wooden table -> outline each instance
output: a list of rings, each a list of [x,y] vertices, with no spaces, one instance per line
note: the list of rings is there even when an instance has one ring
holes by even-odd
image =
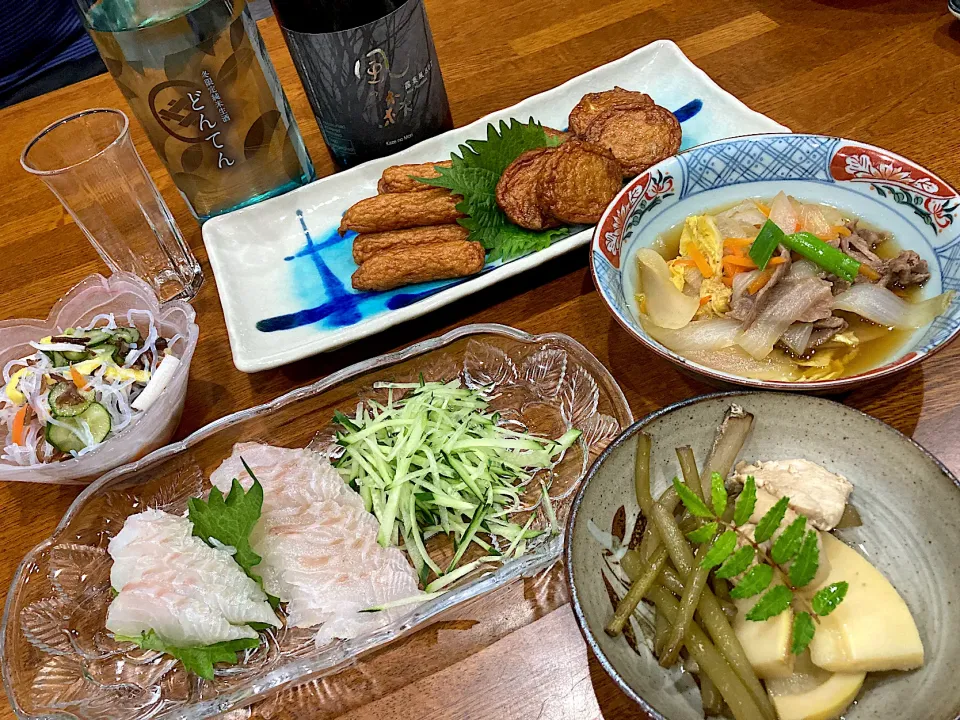
[[[557,84],[659,38],[671,38],[717,82],[754,108],[794,129],[858,138],[904,154],[955,183],[960,182],[960,115],[956,112],[960,83],[960,24],[947,13],[946,0],[727,0],[719,4],[690,0],[426,0],[456,124],[461,125]],[[254,718],[339,717],[310,709],[313,696],[337,694],[351,710],[338,716],[352,720],[448,718],[574,720],[636,717],[636,709],[589,656],[574,622],[561,576],[556,570],[549,576],[505,589],[466,620],[446,622],[423,631],[329,684],[318,683],[253,709]],[[575,337],[599,357],[617,377],[637,416],[711,389],[643,350],[612,320],[594,291],[584,249],[435,313],[339,351],[252,376],[241,373],[232,364],[216,286],[206,258],[200,232],[137,124],[132,124],[136,144],[208,277],[195,303],[201,330],[180,437],[219,417],[256,404],[350,364],[470,322],[502,322],[533,332],[560,331]],[[128,107],[109,76],[103,76],[0,111],[0,249],[0,308],[2,317],[44,317],[53,301],[80,279],[105,267],[54,197],[17,164],[22,147],[40,128],[69,113],[96,106]],[[884,385],[857,391],[844,400],[916,438],[955,471],[960,471],[960,343]],[[74,487],[0,484],[0,587],[6,589],[21,557],[51,531],[78,492]],[[320,176],[333,169],[274,19],[261,22],[262,31]],[[407,684],[393,680],[403,668]],[[4,706],[0,718],[14,717]]]

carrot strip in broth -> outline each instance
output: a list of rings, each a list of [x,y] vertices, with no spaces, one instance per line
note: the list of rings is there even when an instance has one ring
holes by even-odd
[[[760,275],[749,284],[747,290],[750,295],[754,295],[762,289],[770,280],[773,274],[773,270],[767,269],[762,271]]]
[[[724,240],[724,249],[739,250],[748,247],[753,244],[753,240],[749,238],[728,238]]]
[[[695,263],[704,278],[711,278],[714,274],[714,272],[704,255],[695,245],[691,244],[687,247],[687,251],[691,258]]]
[[[757,267],[753,260],[747,257],[725,256],[722,262],[727,265],[737,268],[755,269]],[[734,272],[740,272],[738,270]]]
[[[863,275],[868,279],[872,281],[879,280],[880,276],[873,268],[869,266],[864,263],[859,264],[858,272]]]

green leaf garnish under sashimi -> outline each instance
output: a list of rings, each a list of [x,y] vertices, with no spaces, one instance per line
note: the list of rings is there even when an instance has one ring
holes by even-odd
[[[238,662],[237,652],[258,647],[260,643],[260,638],[244,638],[221,642],[206,646],[183,648],[167,645],[152,629],[138,637],[116,636],[116,640],[122,642],[133,642],[143,649],[162,652],[170,655],[180,661],[185,669],[206,680],[214,680],[214,664],[219,663],[234,665]]]
[[[263,586],[261,577],[252,570],[262,559],[252,548],[249,541],[250,534],[261,516],[263,501],[263,488],[251,469],[244,460],[244,467],[254,483],[246,493],[238,479],[234,478],[226,498],[216,486],[212,488],[206,501],[200,498],[191,498],[188,502],[188,516],[193,524],[193,535],[215,548],[217,543],[235,548],[233,558],[248,576]],[[268,599],[272,607],[277,608],[280,599],[268,594]]]

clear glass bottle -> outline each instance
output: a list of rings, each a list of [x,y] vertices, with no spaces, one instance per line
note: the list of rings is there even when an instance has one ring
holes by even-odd
[[[315,179],[315,171],[255,23],[244,0],[77,0],[87,27],[105,63],[196,217],[202,220],[285,192]]]

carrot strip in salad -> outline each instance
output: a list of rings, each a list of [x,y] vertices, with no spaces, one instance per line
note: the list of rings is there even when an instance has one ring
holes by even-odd
[[[714,274],[714,272],[707,260],[699,248],[692,244],[687,247],[687,251],[691,258],[695,263],[704,278],[711,278]]]
[[[11,431],[13,443],[17,445],[22,445],[24,440],[25,420],[29,405],[23,405],[17,412],[14,417],[12,424]]]
[[[760,275],[749,284],[747,289],[749,294],[753,295],[760,291],[770,280],[773,274],[773,270],[767,269],[760,273]]]
[[[702,297],[701,297],[699,301],[699,306],[702,307],[708,303],[709,303],[711,299],[711,295],[706,295]]]
[[[72,365],[69,367],[72,381],[79,391],[87,390],[88,383],[82,374]]]
[[[769,207],[762,203],[755,201],[755,203],[758,208],[765,216],[769,217],[770,211],[770,207]]]
[[[832,226],[832,230],[836,232],[839,236],[846,237],[852,234],[851,230],[845,226],[842,225]]]
[[[732,288],[733,284],[733,278],[729,276],[724,276],[721,280],[725,286],[729,287],[727,288]]]
[[[684,258],[680,257],[672,261],[673,266],[674,265],[686,267],[696,267],[696,263],[692,259],[688,258]]]

